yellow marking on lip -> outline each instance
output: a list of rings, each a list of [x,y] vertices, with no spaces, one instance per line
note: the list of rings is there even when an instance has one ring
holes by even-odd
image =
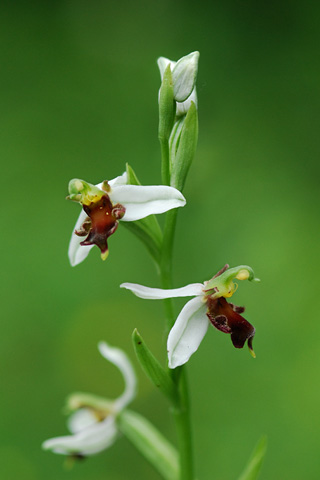
[[[101,253],[101,258],[102,260],[106,260],[109,254],[109,250],[108,250],[103,253]]]
[[[254,350],[253,350],[249,348],[249,351],[252,357],[255,358],[256,358],[256,354],[255,354]]]

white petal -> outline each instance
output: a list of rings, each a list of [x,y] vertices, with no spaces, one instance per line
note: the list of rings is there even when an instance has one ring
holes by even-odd
[[[203,302],[200,297],[196,297],[188,302],[181,311],[175,323],[168,336],[167,345],[169,364],[169,368],[173,369],[187,362],[192,354],[197,350],[209,326],[209,322],[206,313],[207,306]]]
[[[127,209],[122,221],[133,221],[138,220],[152,214],[159,214],[175,208],[184,206],[186,201],[183,195],[175,188],[167,186],[148,186],[125,185],[114,187],[109,196],[114,204],[119,203]]]
[[[197,108],[197,98],[196,89],[194,89],[189,97],[183,102],[176,102],[176,115],[179,116],[185,115],[188,111],[191,105],[191,102],[195,103],[195,104]]]
[[[114,406],[115,410],[120,411],[129,403],[132,401],[135,396],[136,392],[136,376],[130,361],[127,356],[122,350],[115,347],[111,347],[105,342],[99,342],[98,347],[101,354],[105,358],[118,367],[123,376],[125,384],[125,389],[122,395],[114,401]]]
[[[72,414],[71,414],[67,421],[68,428],[72,434],[78,433],[84,430],[97,422],[97,418],[94,414],[93,411],[87,408],[81,408]]]
[[[80,229],[87,216],[83,209],[80,214],[73,230],[69,245],[68,254],[71,266],[75,266],[82,262],[88,255],[93,245],[87,246],[81,246],[80,244],[84,239],[84,237],[80,237],[75,234],[74,231]]]
[[[176,64],[176,62],[172,61],[165,57],[159,57],[157,61],[158,66],[160,71],[161,79],[162,81],[164,73],[169,63],[171,66],[171,70],[173,70],[173,69]]]
[[[120,285],[120,288],[125,288],[132,291],[135,295],[141,298],[146,299],[161,299],[178,297],[195,296],[202,296],[203,294],[204,285],[199,283],[190,284],[184,287],[173,289],[169,289],[151,288],[143,286],[138,284],[128,283],[124,283]]]
[[[112,445],[116,439],[117,433],[117,428],[114,416],[110,416],[101,422],[96,423],[76,434],[52,438],[45,441],[42,446],[46,450],[51,450],[56,453],[61,454],[81,454],[86,456],[96,454]]]

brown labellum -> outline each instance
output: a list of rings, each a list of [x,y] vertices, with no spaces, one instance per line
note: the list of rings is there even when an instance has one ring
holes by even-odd
[[[88,217],[80,229],[74,233],[80,236],[88,234],[86,239],[79,244],[83,246],[90,245],[94,245],[98,246],[104,258],[106,258],[108,251],[108,245],[107,241],[108,237],[114,233],[118,226],[118,220],[122,218],[125,213],[125,208],[119,204],[113,205],[108,195],[107,194],[102,196],[98,202],[93,202],[88,205],[84,205],[83,208]]]
[[[255,332],[254,327],[245,319],[239,314],[244,311],[244,307],[238,307],[230,303],[223,297],[213,299],[208,296],[207,303],[208,308],[207,315],[213,326],[224,333],[230,333],[233,345],[237,348],[242,348],[247,340],[248,342],[248,346],[252,354],[254,355],[252,346],[252,342]]]

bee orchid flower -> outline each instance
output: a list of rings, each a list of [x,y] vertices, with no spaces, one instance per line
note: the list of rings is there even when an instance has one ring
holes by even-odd
[[[186,202],[185,198],[177,189],[167,186],[151,186],[127,185],[127,172],[111,181],[104,181],[96,186],[79,179],[74,179],[69,182],[69,199],[80,203],[83,207],[72,234],[69,246],[68,254],[71,265],[74,266],[80,263],[88,256],[89,252],[94,245],[98,246],[101,252],[101,257],[104,261],[109,254],[107,239],[116,231],[119,221],[132,222],[139,220],[153,214],[160,214],[175,208],[184,206]]]
[[[134,399],[136,392],[136,377],[132,366],[128,358],[122,350],[110,346],[104,342],[100,342],[98,346],[100,352],[103,357],[118,367],[123,376],[125,383],[125,388],[123,393],[115,400],[108,400],[94,395],[83,393],[75,393],[68,398],[67,405],[67,410],[73,412],[69,418],[68,425],[71,435],[62,436],[49,439],[44,442],[42,446],[44,450],[50,450],[58,454],[68,455],[76,458],[80,458],[98,453],[112,445],[118,436],[118,429],[116,421],[117,415]]]
[[[210,324],[220,331],[230,334],[233,345],[237,348],[242,348],[247,340],[250,353],[255,357],[252,345],[255,330],[253,326],[239,314],[244,312],[244,307],[239,307],[227,302],[227,298],[231,297],[238,287],[234,280],[242,280],[259,281],[254,275],[253,270],[247,266],[241,266],[230,268],[226,264],[212,279],[203,283],[194,283],[181,288],[167,290],[147,287],[141,285],[129,283],[124,283],[120,286],[130,290],[139,297],[146,299],[159,299],[194,296],[195,298],[186,303],[176,320],[168,336],[167,345],[169,368],[173,369],[187,362],[191,356],[198,348],[207,331]]]

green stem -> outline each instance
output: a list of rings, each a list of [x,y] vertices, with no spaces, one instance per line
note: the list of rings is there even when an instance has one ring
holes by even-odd
[[[173,209],[167,213],[165,222],[163,240],[161,262],[160,266],[161,276],[161,282],[162,288],[167,289],[172,288],[172,258],[174,238],[176,224],[177,218],[177,209]],[[173,305],[172,299],[165,299],[164,302],[166,314],[167,321],[166,326],[166,334],[168,335],[172,327],[175,320]]]
[[[180,457],[180,480],[194,480],[193,463],[192,442],[190,415],[190,407],[186,372],[184,367],[180,367],[181,371],[179,376],[180,378],[179,384],[180,402],[179,408],[173,410],[174,417],[177,431]]]
[[[179,448],[180,472],[180,480],[194,480],[193,467],[193,462],[192,441],[190,417],[190,408],[187,382],[185,369],[181,366],[176,369],[170,371],[173,380],[176,385],[179,392],[179,402],[172,410],[175,422],[177,433]],[[164,232],[160,267],[162,288],[172,288],[172,258],[174,238],[177,216],[177,209],[167,212]],[[175,319],[172,299],[166,299],[164,302],[167,320],[166,329],[168,334],[172,327]]]
[[[170,179],[169,148],[169,143],[167,138],[159,138],[161,149],[161,165],[162,183],[165,185],[170,185]]]

